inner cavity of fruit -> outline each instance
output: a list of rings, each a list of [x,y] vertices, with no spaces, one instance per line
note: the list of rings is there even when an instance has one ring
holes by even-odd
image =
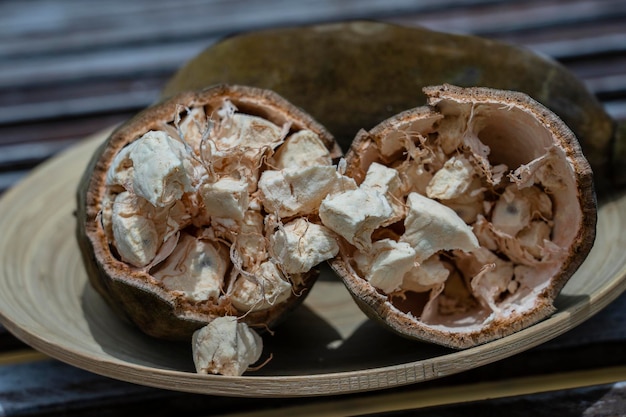
[[[219,109],[211,109],[201,106],[181,110],[171,123],[163,123],[162,129],[149,131],[127,145],[116,156],[107,172],[105,196],[102,203],[101,221],[111,249],[117,258],[137,269],[147,271],[149,279],[157,285],[197,306],[204,304],[221,305],[227,314],[240,316],[252,311],[268,309],[290,297],[305,273],[319,263],[335,256],[338,250],[334,235],[318,221],[318,207],[324,197],[357,185],[353,181],[341,175],[333,165],[330,152],[317,134],[308,130],[294,131],[289,123],[279,126],[259,116],[241,112],[226,99]]]
[[[434,108],[425,107],[406,112],[381,124],[370,132],[361,131],[347,156],[347,175],[357,180],[358,188],[326,197],[321,203],[320,216],[323,224],[344,238],[340,255],[351,274],[368,282],[398,310],[432,328],[449,331],[479,331],[486,323],[524,314],[535,307],[537,296],[550,285],[550,281],[561,269],[578,234],[582,216],[574,172],[563,149],[555,144],[549,130],[530,114],[519,108],[504,106],[500,103],[461,103],[443,100]]]

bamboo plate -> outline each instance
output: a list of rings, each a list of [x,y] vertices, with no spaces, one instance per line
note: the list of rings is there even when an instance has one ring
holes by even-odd
[[[557,312],[549,319],[508,337],[464,351],[456,351],[428,344],[409,341],[390,333],[365,318],[352,301],[347,291],[328,269],[323,269],[320,279],[305,302],[274,334],[265,336],[265,355],[273,354],[273,359],[262,369],[242,377],[230,377],[195,374],[189,345],[164,342],[149,338],[116,317],[87,283],[74,235],[75,189],[88,159],[107,133],[103,132],[44,164],[0,199],[0,321],[8,330],[33,347],[57,359],[98,374],[134,383],[167,389],[216,395],[270,397],[327,395],[376,390],[420,382],[460,372],[508,357],[554,338],[586,320],[618,296],[626,287],[626,238],[623,233],[626,223],[626,195],[622,194],[603,204],[600,210],[596,244],[587,260],[572,278],[556,301]]]

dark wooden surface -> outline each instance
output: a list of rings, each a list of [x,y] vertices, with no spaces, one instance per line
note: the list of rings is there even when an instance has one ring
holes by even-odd
[[[547,0],[543,1],[449,0],[323,0],[317,1],[257,0],[112,1],[96,2],[73,0],[1,0],[0,5],[0,194],[13,185],[38,164],[92,133],[122,121],[155,100],[167,79],[187,60],[222,37],[233,33],[270,27],[361,18],[376,19],[458,33],[469,33],[525,46],[559,60],[586,83],[617,121],[626,121],[626,0]],[[348,409],[347,414],[459,416],[463,415],[608,416],[626,415],[626,383],[595,384],[592,376],[604,372],[626,375],[626,310],[626,296],[622,295],[608,308],[579,327],[549,343],[496,364],[432,382],[379,393],[331,398],[272,400],[219,398],[146,388],[97,376],[36,354],[0,327],[0,416],[26,415],[183,415],[193,416],[268,411],[330,415],[328,409]],[[510,381],[537,383],[539,377],[561,375],[564,381],[571,372],[584,387],[541,389],[528,386],[527,395],[408,411],[368,408],[368,404],[401,398],[409,409],[419,406],[411,396],[454,386],[469,390],[475,383]]]

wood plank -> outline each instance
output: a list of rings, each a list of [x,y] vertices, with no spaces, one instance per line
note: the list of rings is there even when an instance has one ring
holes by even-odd
[[[154,415],[155,411],[162,415],[174,413],[181,415],[185,412],[192,415],[222,415],[254,417],[273,416],[279,411],[282,415],[320,416],[324,417],[396,412],[410,409],[412,414],[421,409],[428,414],[434,410],[426,408],[439,406],[439,410],[471,411],[477,405],[458,405],[471,402],[500,399],[500,404],[515,403],[517,396],[531,394],[537,400],[557,397],[563,399],[564,390],[571,390],[565,394],[572,396],[572,391],[585,394],[593,384],[605,391],[612,389],[623,392],[624,384],[618,382],[626,380],[626,366],[576,372],[569,372],[521,378],[506,378],[496,381],[438,386],[430,384],[359,395],[282,400],[245,398],[211,397],[150,388],[113,380],[83,371],[55,361],[44,360],[34,363],[24,363],[0,367],[0,416],[7,417],[22,415],[46,415],[63,410],[64,415],[100,415],[105,409],[108,415]]]
[[[77,10],[70,11],[53,34],[45,33],[45,37],[33,39],[29,33],[12,40],[8,33],[0,44],[15,50],[0,50],[9,59],[0,64],[0,87],[17,86],[25,82],[54,83],[87,76],[91,77],[110,76],[127,71],[146,73],[156,69],[172,70],[223,35],[241,30],[269,26],[327,21],[326,14],[335,19],[380,16],[381,2],[356,3],[348,2],[338,11],[334,2],[313,3],[307,2],[299,6],[299,14],[306,15],[307,21],[295,19],[291,14],[284,16],[287,21],[280,23],[281,1],[246,3],[247,13],[231,13],[241,5],[236,2],[224,4],[193,4],[189,11],[186,7],[146,9],[146,14],[139,15],[141,8],[129,8],[131,16],[120,20],[124,8],[117,10],[110,16],[97,14],[98,24],[91,26],[81,22],[81,30],[77,33],[67,29],[73,19],[88,19],[87,10],[77,6]],[[401,0],[388,4],[384,15],[395,21],[414,24],[422,24],[433,29],[478,34],[484,33],[494,38],[525,44],[534,49],[558,58],[566,58],[582,54],[624,51],[625,24],[623,20],[607,25],[606,20],[626,15],[626,6],[616,0],[560,2],[553,1],[545,3],[525,2],[487,4],[477,1],[443,12],[437,10],[455,3],[451,2],[436,7],[428,2],[417,6]],[[589,26],[592,35],[582,37],[585,24]],[[182,11],[188,14],[182,27],[179,23]],[[574,28],[582,34],[576,37],[569,36]],[[392,18],[412,10],[408,17]],[[138,21],[130,26],[127,21],[133,17]],[[111,18],[112,27],[101,24]],[[522,31],[522,37],[509,34]],[[217,7],[207,14],[208,6]],[[267,10],[280,10],[270,14]]]
[[[138,0],[131,2],[120,0],[111,0],[97,8],[80,0],[51,1],[47,0],[30,0],[27,4],[20,0],[4,0],[2,3],[0,21],[3,25],[0,33],[13,32],[17,29],[39,32],[45,32],[65,26],[68,21],[83,22],[79,27],[90,27],[93,20],[101,22],[101,26],[106,26],[110,23],[124,24],[135,23],[132,19],[124,20],[127,15],[146,15],[150,21],[155,14],[168,16],[184,20],[194,13],[210,10],[218,16],[235,14],[249,15],[248,19],[255,18],[260,21],[259,13],[263,16],[277,16],[313,13],[324,15],[329,14],[340,17],[347,13],[390,14],[402,14],[407,10],[426,10],[473,6],[479,4],[493,4],[494,0],[426,0],[418,3],[407,0],[344,0],[340,2],[329,0],[301,0],[296,7],[288,0],[189,0],[177,2],[156,2],[148,0]],[[282,6],[292,6],[287,10],[278,10]],[[236,19],[246,19],[238,15]]]
[[[26,58],[6,60],[0,62],[0,89],[14,89],[18,87],[31,87],[35,85],[48,85],[64,82],[75,82],[80,79],[88,83],[89,79],[99,78],[104,79],[132,75],[138,78],[144,75],[173,71],[187,60],[201,51],[210,44],[212,40],[197,40],[190,42],[183,42],[168,44],[154,44],[144,45],[134,48],[126,48],[86,51],[68,56],[44,56],[38,55]]]
[[[535,38],[543,36],[536,33],[557,32],[568,27],[579,27],[587,22],[591,27],[596,22],[609,20],[626,15],[626,6],[622,0],[548,0],[546,1],[530,1],[496,2],[455,9],[451,8],[427,11],[417,14],[407,14],[392,18],[395,22],[407,24],[419,24],[429,28],[457,33],[472,34],[489,37],[498,37],[536,34]]]
[[[626,100],[616,100],[614,101],[610,101],[605,103],[605,107],[608,113],[615,119],[622,122],[626,121]]]
[[[514,2],[475,0],[465,1],[451,0],[414,2],[406,0],[370,0],[366,1],[344,0],[340,4],[334,1],[300,1],[296,9],[286,0],[250,1],[189,1],[173,3],[141,1],[127,2],[120,0],[110,1],[95,9],[77,0],[60,2],[40,1],[21,2],[4,0],[0,6],[0,37],[23,37],[27,40],[38,35],[61,36],[55,42],[41,38],[42,44],[20,44],[35,51],[45,52],[47,47],[67,45],[66,49],[88,45],[94,47],[111,42],[134,43],[159,38],[191,36],[198,33],[230,32],[263,26],[350,19],[375,16],[379,18],[394,16],[400,20],[409,15],[421,15],[423,20],[439,27],[447,26],[448,31],[471,33],[510,32],[545,26],[553,26],[593,19],[597,20],[626,14],[624,3],[619,0],[576,0],[518,1]],[[26,53],[17,47],[4,45],[0,49],[3,53]],[[68,35],[79,32],[85,37],[82,42]],[[176,25],[177,21],[186,21],[184,26]]]
[[[156,395],[165,396],[169,394],[165,391],[158,392],[149,388],[117,381],[109,381],[100,376],[83,371],[52,360],[40,362],[25,363],[0,367],[0,416],[35,415],[43,415],[61,412],[66,413],[96,412],[107,407],[113,402],[115,408],[123,408],[130,404],[155,399]]]
[[[19,124],[10,124],[0,125],[0,142],[1,146],[26,143],[62,141],[69,140],[78,141],[96,132],[115,125],[132,116],[138,109],[133,109],[124,111],[105,113],[94,113],[72,118],[69,124],[65,118],[58,118],[39,120],[34,120]]]
[[[565,39],[550,41],[546,41],[527,44],[529,48],[559,60],[570,60],[581,56],[599,54],[621,53],[625,51],[626,47],[626,26],[624,26],[625,30],[621,33],[603,34],[575,39]]]
[[[138,78],[156,73],[173,72],[185,62],[215,42],[218,38],[208,38],[189,42],[150,45],[124,49],[86,51],[69,56],[37,56],[28,58],[0,61],[0,89],[31,88],[36,85],[50,85],[80,81],[87,83],[92,79],[121,77],[131,74]],[[622,53],[626,48],[626,25],[624,32],[579,39],[567,39],[525,44],[526,47],[559,59],[572,59],[577,56],[610,53]]]
[[[87,114],[125,110],[135,110],[147,106],[158,98],[160,89],[167,76],[135,75],[134,82],[124,79],[126,75],[120,75],[120,78],[104,81],[97,79],[92,82],[76,83],[64,83],[57,87],[50,86],[38,88],[30,87],[21,93],[20,101],[11,100],[11,94],[0,96],[0,124],[22,123],[34,120],[83,116]],[[617,71],[626,68],[626,58],[620,57],[610,66],[601,66],[598,61],[593,65],[586,61],[580,65],[572,64],[567,66],[585,82],[591,91],[600,96],[626,96],[626,75]],[[169,75],[175,68],[165,71]],[[109,87],[98,89],[96,85]]]
[[[162,35],[187,36],[202,32],[231,32],[246,29],[308,22],[351,19],[372,16],[382,16],[462,6],[467,7],[476,4],[489,3],[489,0],[448,0],[444,1],[426,0],[419,2],[408,0],[345,0],[340,3],[330,0],[317,1],[307,0],[299,1],[296,8],[289,0],[215,1],[187,1],[183,3],[151,2],[146,0],[131,2],[115,0],[104,3],[95,8],[86,3],[75,0],[61,2],[39,1],[22,2],[6,0],[0,4],[0,37],[20,36],[25,37],[48,36],[59,32],[70,33],[93,33],[85,38],[83,45],[97,45],[101,41],[136,42]],[[0,50],[6,53],[20,53],[20,49],[13,47]],[[104,29],[112,32],[103,39],[94,35],[102,34]],[[121,28],[124,32],[125,39],[112,33]],[[68,47],[81,45],[75,40],[69,40]],[[69,38],[61,38],[54,42],[58,46],[64,45],[61,41]],[[185,21],[184,27],[174,23]],[[47,46],[53,46],[48,41]]]
[[[159,89],[148,88],[150,89],[127,92],[113,92],[104,94],[71,98],[58,98],[52,101],[43,101],[17,104],[5,106],[0,106],[0,123],[21,123],[34,120],[49,119],[64,117],[68,118],[106,112],[117,112],[125,110],[134,110],[144,108],[157,100],[159,96]]]
[[[35,163],[70,146],[75,141],[69,140],[59,140],[61,141],[49,142],[41,142],[30,144],[18,144],[3,146],[0,156],[0,168],[15,165],[13,164],[26,165]]]
[[[96,70],[97,62],[84,63],[82,69],[74,69],[85,76],[93,77],[94,81],[87,79],[78,84],[71,76],[64,71],[65,66],[45,65],[46,69],[39,70],[38,79],[58,82],[58,87],[52,83],[35,89],[32,84],[20,90],[14,85],[10,91],[0,97],[0,123],[12,123],[49,118],[81,115],[90,113],[116,111],[121,109],[140,108],[152,102],[158,95],[158,91],[167,75],[152,75],[144,73],[135,65],[134,58],[127,68],[117,67],[117,78],[105,69]],[[596,94],[623,94],[626,86],[623,73],[614,73],[626,65],[624,58],[616,58],[614,66],[593,65],[586,61],[578,66],[572,64],[572,70],[582,78]],[[170,75],[175,69],[176,65],[172,62],[166,63],[162,60],[159,71]],[[13,76],[22,77],[17,68],[12,74],[4,72],[5,81],[11,85]],[[107,61],[112,57],[107,55],[103,57],[90,57],[97,61]],[[141,71],[134,74],[133,78],[128,79],[127,71]],[[109,85],[106,91],[97,88],[98,85]],[[104,74],[111,78],[104,82]],[[147,64],[143,70],[150,71]],[[570,45],[571,49],[576,49],[576,45]],[[604,71],[600,68],[613,68]]]

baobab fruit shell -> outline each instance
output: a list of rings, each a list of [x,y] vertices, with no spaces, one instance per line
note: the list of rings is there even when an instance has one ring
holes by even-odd
[[[408,110],[386,120],[369,130],[359,132],[346,156],[347,165],[346,174],[362,184],[370,167],[375,163],[395,168],[403,179],[404,195],[392,200],[406,202],[408,193],[433,193],[432,187],[420,192],[409,177],[411,170],[424,168],[422,175],[434,176],[443,169],[445,160],[460,155],[471,161],[481,182],[471,187],[482,192],[478,214],[468,224],[477,237],[481,247],[466,253],[455,249],[439,251],[436,259],[451,272],[441,287],[433,286],[423,292],[414,292],[403,287],[389,294],[372,285],[366,278],[370,273],[363,266],[363,252],[344,239],[338,256],[331,261],[331,266],[343,280],[355,300],[365,313],[390,329],[408,338],[435,343],[454,348],[467,348],[509,335],[546,318],[555,311],[553,302],[565,284],[585,259],[594,242],[597,210],[591,169],[572,131],[552,112],[523,93],[483,88],[465,88],[443,85],[424,88],[429,105]],[[521,243],[521,231],[505,236],[496,225],[496,209],[508,186],[520,195],[533,188],[549,208],[546,214],[531,210],[538,222],[550,225],[549,242],[538,240],[546,251],[539,255],[528,255],[534,248]],[[476,138],[489,147],[487,158],[491,168],[505,163],[510,169],[498,184],[494,168],[489,179],[479,172],[481,167]],[[374,231],[372,236],[408,241],[403,234],[410,228],[405,218],[404,227],[401,220],[391,226]],[[455,132],[462,137],[457,146],[444,150],[443,141],[454,137]],[[467,262],[478,252],[491,256],[489,263]],[[451,287],[453,274],[459,277],[465,289],[460,292]],[[492,262],[496,269],[488,279],[483,275]],[[499,277],[500,271],[510,271],[506,278]],[[421,158],[428,163],[410,165]],[[510,215],[515,216],[518,210],[512,206]],[[450,204],[461,217],[459,207]],[[455,248],[455,241],[449,241],[448,246]],[[519,202],[521,197],[515,197],[512,204]],[[502,285],[503,289],[495,290],[495,285]]]
[[[318,275],[314,270],[302,275],[301,283],[295,284],[292,293],[287,300],[264,310],[254,311],[245,314],[235,309],[229,300],[222,300],[218,303],[190,301],[156,283],[145,269],[134,267],[122,261],[115,253],[106,235],[101,219],[107,172],[115,156],[127,145],[150,130],[162,130],[167,125],[171,126],[178,114],[196,106],[204,106],[209,112],[220,107],[225,99],[229,100],[243,113],[259,116],[280,126],[290,122],[292,131],[307,129],[317,134],[334,158],[339,157],[342,152],[328,131],[307,114],[274,92],[253,87],[220,85],[198,91],[182,92],[144,110],[115,130],[95,152],[82,177],[77,194],[77,238],[90,283],[115,311],[151,336],[175,340],[189,339],[194,331],[210,322],[215,316],[236,315],[247,324],[260,330],[271,327],[280,320],[292,309],[303,301]]]

